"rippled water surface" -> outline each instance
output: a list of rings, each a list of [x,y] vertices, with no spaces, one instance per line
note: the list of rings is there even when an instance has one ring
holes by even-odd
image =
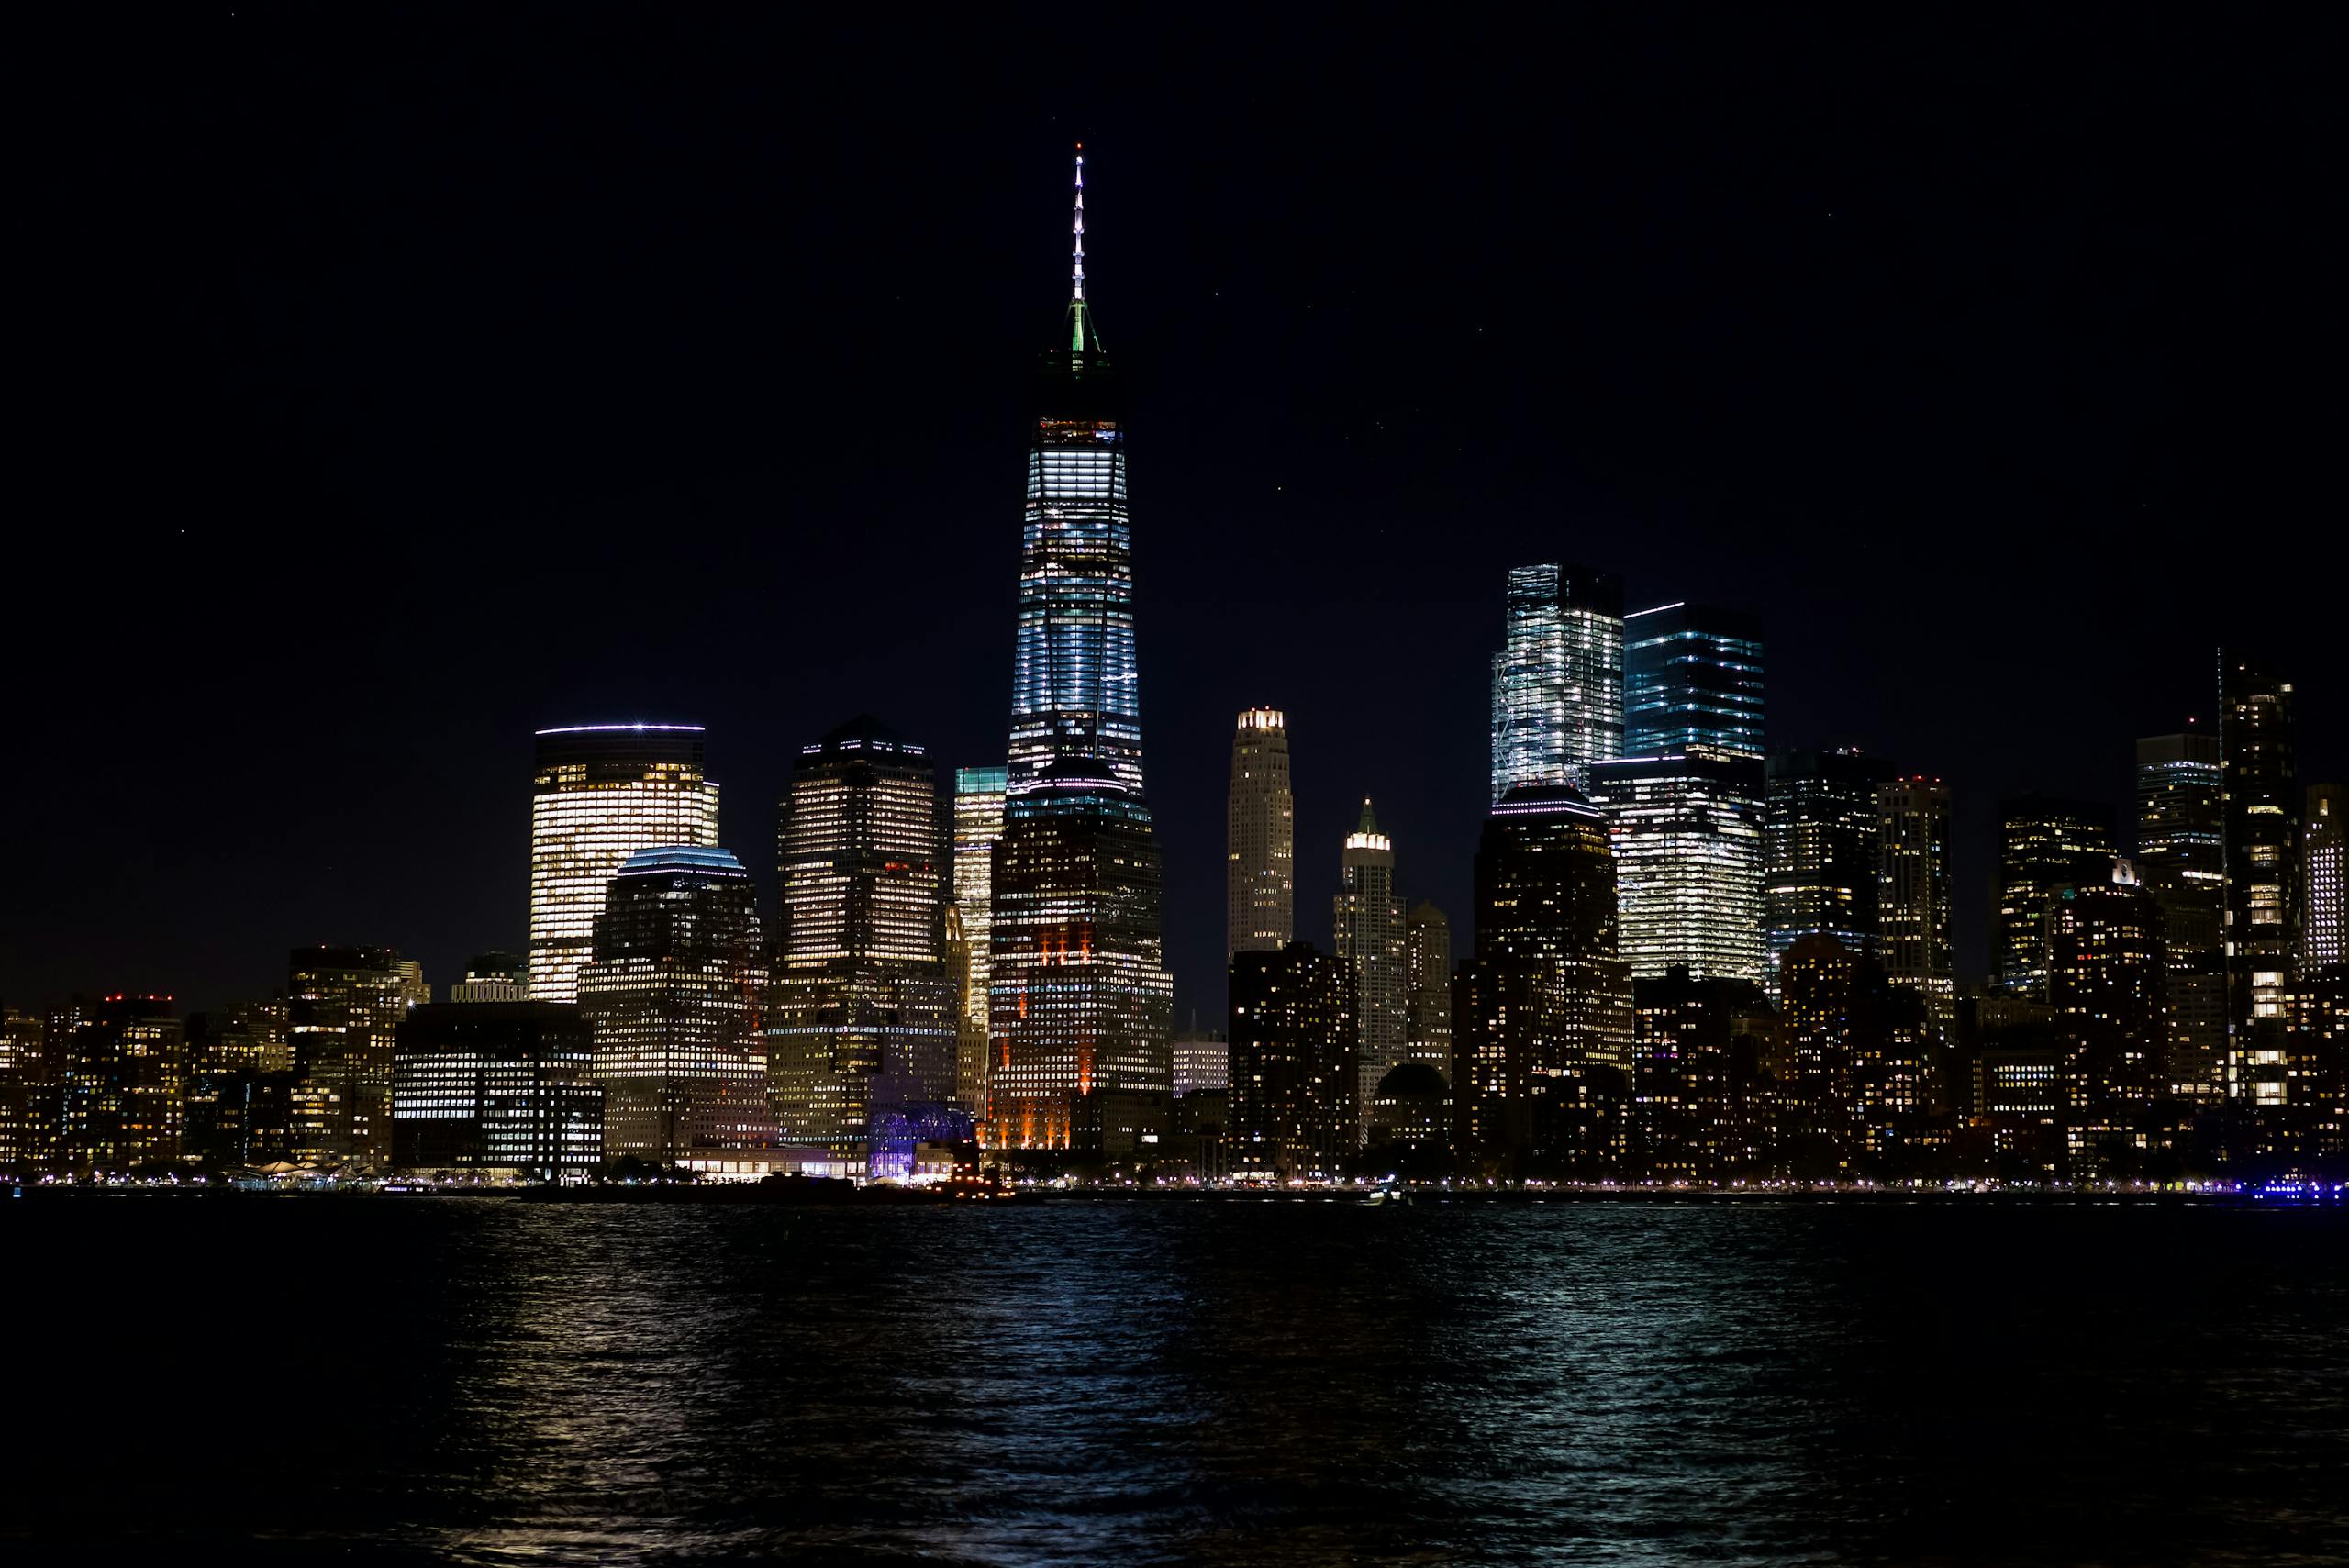
[[[1321,1202],[1073,1202],[983,1209],[536,1206],[489,1199],[27,1201],[0,1215],[12,1314],[0,1542],[129,1546],[152,1562],[203,1552],[247,1562],[985,1563],[2310,1562],[2349,1560],[2349,1214],[2099,1206],[1423,1203],[1402,1211]]]

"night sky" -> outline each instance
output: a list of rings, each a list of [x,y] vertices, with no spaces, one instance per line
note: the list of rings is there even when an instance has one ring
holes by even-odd
[[[727,841],[772,887],[776,803],[795,749],[861,709],[880,713],[948,767],[1001,761],[1008,717],[1029,367],[1062,322],[1070,143],[1087,143],[1089,293],[1130,391],[1144,747],[1163,851],[1178,1022],[1221,1023],[1223,800],[1232,714],[1256,703],[1288,711],[1298,795],[1299,934],[1327,944],[1340,840],[1367,793],[1397,843],[1399,884],[1464,920],[1486,778],[1487,671],[1509,564],[1569,559],[1620,572],[1631,602],[1725,601],[1765,617],[1773,745],[1860,744],[1950,781],[1958,801],[1960,964],[1981,971],[1996,799],[2030,788],[2126,801],[2133,738],[2212,718],[2216,644],[2257,641],[2297,675],[2303,781],[2349,774],[2339,622],[2340,39],[2312,12],[2215,18],[2158,9],[1984,21],[1614,9],[1542,33],[1448,13],[1135,24],[1130,11],[989,8],[952,28],[889,9],[868,29],[800,7],[356,14],[238,6],[33,53],[37,290],[22,290],[21,463],[4,624],[11,695],[0,997],[155,989],[201,1006],[283,984],[285,949],[320,940],[394,943],[444,985],[473,950],[524,947],[530,731],[542,725],[638,717],[707,724]]]

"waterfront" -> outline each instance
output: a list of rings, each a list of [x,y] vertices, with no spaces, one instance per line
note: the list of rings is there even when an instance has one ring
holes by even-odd
[[[128,1197],[12,1205],[5,1241],[23,1302],[2,1539],[236,1553],[248,1561],[1025,1563],[2321,1562],[2349,1554],[2349,1213],[2170,1203],[1096,1203],[868,1208],[531,1205],[477,1199],[179,1202]]]

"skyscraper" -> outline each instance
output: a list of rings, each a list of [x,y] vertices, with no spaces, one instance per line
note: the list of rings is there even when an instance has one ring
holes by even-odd
[[[1356,830],[1342,841],[1340,890],[1333,903],[1334,952],[1353,981],[1359,1081],[1354,1100],[1358,1115],[1366,1115],[1376,1086],[1387,1072],[1407,1059],[1407,955],[1403,903],[1393,894],[1395,859],[1391,839],[1378,831],[1370,800],[1365,797]]]
[[[673,845],[715,846],[718,841],[718,784],[705,777],[701,726],[629,724],[577,726],[539,731],[533,789],[530,880],[530,994],[536,1000],[573,1002],[578,969],[587,961],[607,883],[621,863],[639,850]]]
[[[956,771],[953,809],[953,895],[970,950],[970,986],[967,1016],[983,1038],[986,1030],[991,949],[992,871],[994,850],[1003,834],[1008,771],[1005,767],[963,768]]]
[[[1073,288],[1063,340],[1040,364],[1024,525],[1005,828],[994,859],[990,930],[990,1075],[985,1143],[994,1148],[1068,1149],[1077,1136],[1076,1099],[1092,1093],[1168,1092],[1171,989],[1162,964],[1160,862],[1142,791],[1122,406],[1085,292],[1083,161],[1079,150]]]
[[[1508,574],[1505,647],[1493,657],[1491,794],[1497,803],[1512,787],[1564,785],[1585,790],[1589,763],[1623,754],[1623,613],[1620,578],[1580,566],[1550,564],[1512,568]]]
[[[1348,965],[1300,941],[1273,952],[1252,949],[1232,954],[1230,971],[1230,1169],[1235,1175],[1264,1179],[1337,1174],[1360,1141],[1353,976]]]
[[[1679,752],[1701,745],[1730,756],[1760,759],[1764,754],[1763,647],[1759,617],[1720,607],[1677,603],[1630,614],[1623,618],[1624,738],[1622,755],[1637,757]]]
[[[1853,749],[1785,751],[1771,755],[1765,769],[1765,896],[1767,973],[1774,989],[1779,962],[1795,941],[1810,935],[1827,935],[1855,954],[1880,958],[1877,913],[1881,826],[1877,793],[1892,777],[1888,764]]]
[[[2282,1018],[2282,994],[2294,966],[2299,937],[2299,814],[2306,801],[2297,779],[2292,685],[2255,656],[2237,650],[2220,651],[2221,734],[2230,1023],[2229,1095],[2234,1097],[2279,1099],[2281,1089],[2267,1093],[2268,1075],[2239,1070],[2238,1061],[2257,1019]]]
[[[2215,1098],[2222,1089],[2226,1033],[2222,780],[2218,737],[2207,732],[2143,738],[2136,742],[2137,875],[2162,909],[2166,970],[2167,1058],[2161,1063],[2168,1090],[2191,1098]]]
[[[1888,983],[1924,993],[1944,1026],[1954,997],[1954,961],[1951,939],[1950,793],[1943,782],[1919,774],[1896,779],[1877,789],[1879,871],[1876,909],[1882,966]]]
[[[1475,858],[1475,953],[1460,970],[1453,993],[1454,1103],[1463,1148],[1493,1156],[1571,1144],[1586,1135],[1596,1074],[1629,1073],[1632,1035],[1630,974],[1618,956],[1614,868],[1605,816],[1571,788],[1560,785],[1514,787],[1489,813]]]
[[[944,953],[945,852],[940,838],[934,770],[925,752],[869,716],[860,716],[805,749],[796,761],[781,843],[780,883],[786,920],[768,1036],[778,1116],[787,1134],[849,1158],[864,1150],[874,1114],[957,1099],[957,1000]]]
[[[2091,884],[2106,877],[2117,854],[2111,807],[2099,803],[2060,799],[2031,795],[2002,802],[1998,892],[1992,962],[1998,987],[2011,995],[2044,1001],[2047,988],[2046,911],[2058,887]]]
[[[1253,707],[1240,714],[1233,737],[1228,801],[1227,952],[1279,950],[1294,939],[1294,809],[1285,717],[1278,710]]]
[[[709,846],[668,846],[637,851],[611,878],[609,897],[596,919],[592,959],[577,974],[578,1006],[592,1034],[591,1078],[605,1090],[605,1142],[608,1153],[676,1163],[697,1149],[740,1147],[773,1140],[765,1051],[759,1027],[766,974],[754,885],[732,852]]]
[[[395,1029],[413,1007],[431,1000],[418,963],[387,948],[323,946],[293,950],[289,958],[289,1029],[295,1069],[300,1075],[295,1107],[295,1158],[302,1162],[371,1170],[385,1168],[391,1158],[390,1097]]]
[[[2150,1103],[2161,1086],[2165,1029],[2162,907],[2151,891],[2138,884],[2127,862],[2101,879],[2057,888],[2048,907],[2049,1004],[2057,1010],[2069,1053],[2066,1071],[2068,1096],[2076,1122],[2111,1125],[2128,1105]]]
[[[2310,785],[2307,791],[2302,854],[2302,929],[2301,971],[2308,973],[2349,962],[2349,791],[2337,783]]]
[[[97,1001],[62,1049],[62,1152],[70,1168],[82,1173],[118,1173],[176,1162],[181,1154],[186,1062],[182,1022],[169,997],[115,995]]]
[[[1406,1055],[1408,1060],[1424,1063],[1441,1073],[1449,1086],[1454,1073],[1452,1009],[1452,968],[1451,938],[1448,920],[1431,902],[1423,901],[1410,907],[1406,917]]]
[[[1614,880],[1620,914],[1618,952],[1636,977],[1659,976],[1685,965],[1695,978],[1763,982],[1768,967],[1764,939],[1762,764],[1753,759],[1693,745],[1679,752],[1621,758],[1591,765],[1589,801],[1607,814],[1613,843]]]

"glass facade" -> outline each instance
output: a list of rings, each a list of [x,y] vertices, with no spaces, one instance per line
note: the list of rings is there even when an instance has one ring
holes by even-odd
[[[913,1106],[950,1105],[958,1099],[959,997],[945,959],[946,847],[941,840],[934,770],[923,750],[863,717],[804,749],[796,763],[781,845],[781,880],[786,921],[769,1034],[776,1115],[785,1137],[825,1146],[846,1159],[876,1152],[870,1134],[875,1117]]]
[[[578,1179],[591,1173],[604,1160],[604,1092],[590,1082],[593,1037],[577,1007],[501,997],[419,1006],[397,1028],[392,1097],[394,1165],[400,1170],[508,1170],[542,1183]]]
[[[1590,800],[1606,813],[1610,826],[1620,918],[1618,951],[1635,977],[1659,976],[1684,965],[1695,978],[1763,982],[1767,970],[1764,935],[1762,764],[1756,760],[1692,746],[1685,753],[1624,758],[1592,765]]]
[[[1763,646],[1759,618],[1732,610],[1680,603],[1632,613],[1622,622],[1623,755],[1650,757],[1703,746],[1727,756],[1760,759],[1764,754]]]
[[[2170,1091],[2190,1098],[2215,1098],[2222,1090],[2226,1032],[2222,782],[2219,741],[2214,734],[2190,732],[2140,740],[2136,742],[2137,873],[2142,884],[2162,906],[2165,939],[2168,1053],[2164,1067]]]
[[[753,1146],[774,1141],[764,1045],[759,1028],[767,979],[754,885],[736,857],[723,849],[688,845],[653,848],[632,854],[612,877],[606,906],[596,919],[591,960],[577,975],[578,1006],[592,1036],[592,1078],[606,1093],[605,1133],[607,1152],[674,1164],[696,1150]]]
[[[1497,802],[1511,788],[1564,785],[1586,789],[1589,764],[1623,754],[1623,600],[1620,578],[1580,566],[1550,564],[1511,568],[1507,582],[1505,647],[1492,658],[1491,795]]]
[[[1892,775],[1887,763],[1851,749],[1782,751],[1768,759],[1765,783],[1765,916],[1767,972],[1774,993],[1780,962],[1795,942],[1809,935],[1827,935],[1861,956],[1880,957],[1877,919],[1880,824],[1877,795]]]
[[[1334,951],[1354,984],[1358,1082],[1354,1102],[1359,1115],[1366,1118],[1379,1081],[1408,1058],[1408,962],[1404,906],[1394,892],[1395,859],[1391,839],[1377,830],[1371,802],[1365,798],[1356,831],[1342,840],[1340,890],[1333,906]]]
[[[703,730],[697,725],[629,724],[566,727],[538,732],[533,788],[530,879],[530,995],[535,1000],[574,1002],[578,971],[588,959],[608,882],[623,862],[640,850],[670,845],[716,845],[718,841],[718,785],[705,776]]]
[[[1227,822],[1227,951],[1277,951],[1294,939],[1294,806],[1285,717],[1277,710],[1252,707],[1238,716],[1231,750]]]
[[[2111,808],[2099,803],[2027,795],[2002,803],[1998,897],[1992,965],[1998,986],[2009,995],[2044,1001],[2047,992],[2046,912],[2058,888],[2103,881],[2117,854]]]
[[[983,1035],[985,1029],[990,952],[991,880],[994,848],[1002,837],[1008,782],[1007,767],[963,768],[956,772],[953,813],[953,896],[970,948],[971,982],[968,1016]]]

